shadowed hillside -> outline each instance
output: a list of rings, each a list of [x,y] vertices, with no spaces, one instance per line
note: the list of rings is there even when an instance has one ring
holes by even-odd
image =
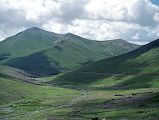
[[[18,48],[17,46],[15,52],[14,50],[12,51],[16,53],[14,54],[19,54],[19,52],[25,52],[25,54],[21,57],[17,57],[3,61],[4,64],[10,66],[25,70],[26,71],[32,74],[37,75],[51,75],[66,71],[71,70],[84,65],[89,64],[98,60],[115,56],[120,55],[129,51],[131,51],[139,47],[139,46],[119,39],[115,40],[105,41],[99,41],[89,40],[73,34],[69,33],[61,35],[53,33],[47,33],[47,32],[37,28],[33,28],[18,34],[22,36],[20,40],[4,40],[7,42],[12,42],[17,41],[13,45],[21,44],[19,46],[23,46],[21,42],[27,41],[26,51],[27,49],[32,52],[34,53],[26,56],[25,48]],[[27,44],[32,44],[35,48],[34,43],[35,41],[39,47],[40,49],[44,49],[37,52],[33,51],[32,50]],[[22,38],[28,36],[31,38],[27,38],[31,41],[29,43],[27,39],[23,40],[22,39]],[[8,57],[6,53],[4,55],[4,53],[0,55],[5,58],[4,59]],[[45,47],[47,46],[49,48],[40,47],[45,43],[47,43]],[[5,44],[1,42],[2,46],[2,48],[0,45],[0,49],[2,49]],[[24,32],[25,34],[30,33],[29,35],[24,35],[23,36]],[[47,38],[45,42],[43,41],[46,37]],[[11,55],[13,54],[11,53],[7,53]],[[7,46],[4,47],[7,49]],[[38,34],[38,36],[34,35]],[[39,39],[35,38],[38,37]],[[42,37],[43,39],[40,38]]]
[[[52,82],[56,84],[86,84],[91,86],[94,85],[95,87],[100,86],[100,89],[131,89],[140,88],[155,87],[159,87],[158,81],[159,75],[159,66],[158,68],[159,62],[159,40],[157,40],[152,42],[133,51],[126,54],[106,59],[102,60],[96,62],[73,71],[62,74],[56,77]]]

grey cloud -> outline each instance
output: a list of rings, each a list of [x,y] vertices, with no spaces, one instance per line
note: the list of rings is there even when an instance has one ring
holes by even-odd
[[[60,15],[57,17],[59,17],[58,20],[62,22],[67,24],[71,24],[71,22],[75,19],[84,19],[86,15],[85,14],[86,10],[85,12],[84,7],[88,2],[88,0],[73,0],[70,2],[66,1],[62,3],[61,2],[60,9]]]
[[[134,22],[144,26],[156,26],[158,23],[153,19],[155,14],[155,13],[159,12],[159,8],[157,6],[153,5],[149,6],[151,5],[148,5],[152,3],[147,4],[147,2],[143,0],[140,0],[134,7],[134,13],[137,13],[136,19],[131,21],[132,22]]]
[[[155,27],[159,25],[159,23],[158,22],[154,20],[154,15],[159,11],[159,7],[152,5],[151,5],[146,2],[148,0],[138,0],[135,5],[133,9],[134,14],[136,15],[135,18],[129,18],[129,13],[128,9],[124,8],[119,11],[120,14],[116,20],[117,16],[110,12],[110,16],[102,16],[99,12],[99,16],[95,17],[92,17],[88,11],[86,11],[85,7],[88,3],[92,1],[93,0],[52,0],[55,2],[60,5],[58,9],[55,9],[54,6],[47,6],[47,2],[51,0],[44,0],[44,2],[39,3],[44,5],[42,6],[49,9],[48,10],[49,12],[45,14],[41,14],[38,16],[39,18],[37,21],[33,20],[28,20],[26,17],[27,10],[22,8],[17,9],[11,8],[5,8],[5,5],[0,5],[0,39],[10,36],[24,29],[29,28],[34,26],[43,28],[45,26],[43,25],[49,26],[49,25],[53,26],[58,23],[62,25],[63,27],[60,32],[61,32],[65,29],[66,32],[74,32],[79,35],[82,35],[88,38],[95,39],[101,39],[103,40],[117,38],[121,38],[129,41],[136,42],[136,41],[147,42],[158,37],[159,37],[157,33],[158,28]],[[118,23],[119,22],[124,23],[128,26],[122,26],[118,25],[114,27],[114,23]],[[139,25],[141,27],[139,28],[128,28],[130,27],[128,25]],[[133,39],[133,38],[137,33],[139,38],[140,39]],[[79,21],[75,24],[74,24],[77,19]],[[101,1],[97,0],[97,3]],[[151,31],[155,31],[152,34]],[[127,29],[123,29],[127,27],[128,27]],[[50,28],[52,27],[47,27]],[[52,29],[47,29],[50,30]]]
[[[40,27],[41,25],[40,23],[33,21],[26,20],[25,11],[23,10],[10,9],[6,9],[1,6],[0,7],[0,40],[4,40],[3,39],[12,35],[13,35],[21,30],[23,30],[23,29],[35,26]]]

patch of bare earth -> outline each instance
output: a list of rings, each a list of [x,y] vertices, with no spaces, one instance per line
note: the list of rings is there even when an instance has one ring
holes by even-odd
[[[121,97],[121,96],[120,94],[120,98],[115,98],[105,102],[102,106],[103,107],[107,109],[116,109],[120,108],[123,109],[129,107],[144,107],[145,103],[149,100],[154,97],[151,93],[133,93],[130,95]],[[116,96],[118,95],[113,95]]]

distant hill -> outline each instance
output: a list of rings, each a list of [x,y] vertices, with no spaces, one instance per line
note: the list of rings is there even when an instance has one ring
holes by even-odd
[[[39,28],[34,27],[29,29],[28,29],[17,34],[4,40],[5,41],[0,42],[0,59],[5,58],[13,57],[11,58],[13,58],[21,56],[25,56],[33,53],[47,48],[52,46],[55,40],[56,41],[60,35],[55,33],[46,31]]]
[[[139,45],[133,44],[120,39],[115,40],[103,41],[98,41],[86,39],[71,33],[63,34],[58,34],[46,31],[39,28],[31,28],[19,33],[16,35],[5,40],[0,43],[0,60],[6,65],[21,69],[35,75],[44,75],[57,74],[65,71],[74,69],[83,65],[85,65],[101,59],[107,58],[123,54],[124,53],[131,51],[139,47]]]
[[[58,84],[87,84],[87,85],[91,84],[95,84],[95,86],[99,83],[100,83],[100,87],[102,86],[108,89],[108,88],[117,89],[126,89],[154,87],[159,87],[159,81],[158,83],[159,73],[159,39],[158,39],[131,52],[118,56],[106,59],[101,60],[73,71],[69,72],[59,75],[52,81]]]
[[[98,41],[86,39],[71,33],[63,34],[63,35],[47,32],[37,28],[34,28],[27,30],[20,34],[30,33],[28,36],[31,38],[30,43],[32,46],[30,49],[29,45],[25,45],[24,49],[16,47],[16,43],[12,45],[17,49],[10,54],[17,55],[23,55],[19,53],[20,50],[23,54],[24,55],[20,57],[16,57],[12,59],[10,59],[4,64],[6,65],[18,68],[26,71],[32,74],[37,75],[50,75],[55,74],[77,68],[77,67],[88,64],[101,59],[116,56],[133,50],[139,47],[139,45],[132,44],[120,39],[115,40],[103,41]],[[25,42],[29,44],[26,39],[21,39],[24,37],[19,37],[22,38],[17,40],[17,44],[22,44],[24,40]],[[11,39],[6,41],[9,42],[13,40]],[[40,40],[44,42],[40,42],[39,41],[42,36],[42,39]],[[24,52],[28,50],[31,52]],[[29,53],[34,53],[32,54],[26,55]],[[35,38],[39,36],[39,39]],[[3,45],[6,42],[2,43],[1,44]],[[33,45],[31,42],[32,41],[33,41]],[[38,50],[38,52],[34,51]],[[46,38],[46,42],[43,41],[45,41]],[[20,35],[15,35],[18,36]],[[8,52],[3,52],[6,53]]]
[[[88,67],[81,68],[81,71],[85,71],[100,72],[116,74],[135,74],[154,73],[158,73],[159,71],[159,66],[158,68],[159,62],[159,39],[158,39],[133,51],[123,55],[118,56],[111,58],[105,59],[92,64],[93,65],[86,66]]]

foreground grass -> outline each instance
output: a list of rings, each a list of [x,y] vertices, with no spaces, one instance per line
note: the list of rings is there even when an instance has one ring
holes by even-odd
[[[14,110],[7,115],[5,115],[9,118],[13,120],[32,120],[36,119],[41,120],[53,119],[62,120],[91,120],[92,117],[99,117],[100,119],[101,120],[105,118],[105,119],[110,120],[119,120],[123,119],[130,120],[138,120],[142,119],[149,120],[155,120],[159,119],[159,115],[158,117],[159,111],[159,101],[158,103],[159,99],[158,89],[140,89],[131,91],[128,90],[126,92],[125,90],[119,91],[108,91],[106,92],[101,90],[88,92],[86,96],[80,97],[76,97],[80,99],[78,99],[71,104],[69,104],[69,102],[65,102],[65,105],[62,106],[60,105],[62,102],[58,100],[54,99],[51,100],[55,102],[53,105],[53,102],[48,104],[48,106],[44,106],[44,104],[38,103],[34,103],[34,105],[31,103],[28,104],[24,103],[22,105],[15,107],[9,107],[11,108],[9,109]],[[144,104],[142,105],[137,103],[131,104],[130,103],[118,102],[119,99],[127,98],[128,96],[133,97],[135,96],[130,95],[133,93],[140,93],[140,94],[136,96],[153,96],[149,99],[144,100],[140,99],[142,100]],[[112,101],[118,101],[113,103],[112,104],[112,108],[106,108],[105,105]],[[118,94],[122,94],[124,96],[114,96]],[[66,99],[63,95],[62,99],[65,99],[65,101],[67,101]],[[152,92],[152,90],[153,90],[153,94],[147,92]],[[70,102],[72,99],[69,99]]]
[[[145,78],[148,82],[149,86],[144,86],[145,84],[139,84],[139,86],[135,88],[131,87],[144,81],[143,77],[136,78],[136,76],[113,76],[105,77],[96,81],[90,82],[86,84],[78,84],[78,82],[71,82],[74,84],[61,84],[55,80],[54,82],[54,77],[49,77],[45,78],[37,79],[41,84],[37,85],[21,81],[21,80],[13,77],[13,78],[4,74],[1,74],[0,79],[0,104],[0,119],[19,120],[36,120],[34,119],[43,120],[51,119],[60,120],[90,120],[94,117],[98,117],[102,120],[102,119],[113,120],[124,120],[122,119],[131,120],[155,120],[159,119],[158,115],[159,113],[159,91],[158,86],[157,77],[153,77],[153,80],[149,79],[152,77],[147,77]],[[126,86],[124,83],[129,80],[130,82],[126,88]],[[141,85],[144,87],[142,89]],[[132,81],[135,80],[135,82]]]
[[[23,119],[24,117],[29,115],[33,117],[34,119],[34,113],[36,118],[36,114],[40,113],[40,114],[46,111],[62,109],[64,107],[69,105],[69,102],[76,98],[81,94],[79,91],[63,88],[49,86],[43,85],[36,85],[21,81],[18,79],[7,76],[1,74],[0,81],[0,96],[1,94],[0,101],[0,119],[21,119],[21,116],[23,116]],[[25,118],[28,119],[27,117]]]

